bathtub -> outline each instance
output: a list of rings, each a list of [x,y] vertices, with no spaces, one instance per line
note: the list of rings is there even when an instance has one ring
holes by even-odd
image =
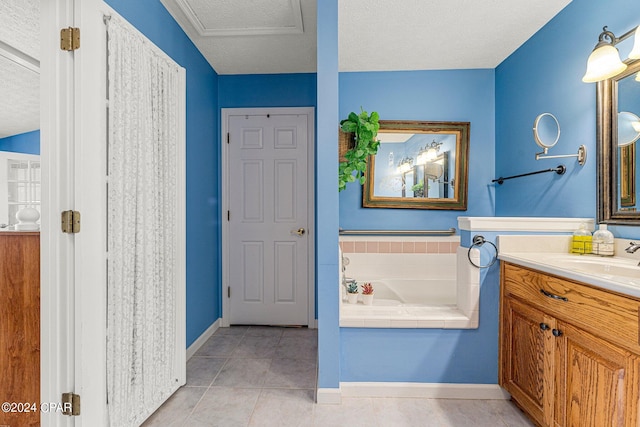
[[[355,278],[359,285],[370,281],[374,288],[373,305],[364,305],[360,297],[357,304],[348,304],[346,297],[346,289],[341,285],[339,308],[339,327],[376,328],[417,328],[476,329],[479,324],[479,270],[471,265],[467,257],[468,248],[460,247],[457,240],[438,241],[436,246],[432,240],[421,241],[416,238],[408,242],[384,242],[382,237],[363,241],[361,236],[354,243],[341,238],[341,251],[350,261],[343,266],[342,256],[339,267],[342,275]],[[473,248],[470,255],[475,262],[479,264],[479,251]]]
[[[374,293],[373,306],[383,306],[387,307],[392,306],[412,307],[427,306],[452,306],[456,305],[456,280],[436,279],[380,279],[364,280],[360,283],[369,282],[374,286]]]

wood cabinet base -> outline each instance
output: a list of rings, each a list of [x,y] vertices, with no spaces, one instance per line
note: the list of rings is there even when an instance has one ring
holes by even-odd
[[[503,262],[501,269],[500,371],[499,382],[511,395],[516,404],[539,426],[574,427],[639,426],[638,410],[640,363],[638,330],[640,300],[611,293],[582,284]],[[561,298],[545,297],[545,292]]]

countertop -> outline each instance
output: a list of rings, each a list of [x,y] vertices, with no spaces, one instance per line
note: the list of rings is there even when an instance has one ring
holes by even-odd
[[[499,236],[498,241],[499,254],[498,259],[511,263],[580,282],[629,296],[640,298],[640,268],[637,264],[640,259],[640,251],[635,254],[628,254],[623,250],[629,242],[625,239],[616,239],[615,251],[616,256],[612,258],[589,255],[569,254],[569,245],[571,241],[571,236]],[[625,276],[609,274],[605,271],[595,273],[582,270],[579,264],[594,264],[592,263],[619,265],[632,272],[632,276]],[[637,267],[637,277],[633,269]]]

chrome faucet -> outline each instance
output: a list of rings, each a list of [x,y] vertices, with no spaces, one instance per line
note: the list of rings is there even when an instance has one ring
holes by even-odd
[[[624,250],[628,253],[634,253],[639,249],[640,249],[640,243],[630,242],[630,245]],[[640,262],[639,261],[638,266],[640,266]]]
[[[640,250],[640,243],[630,242],[630,246],[625,249],[626,252],[629,253],[635,253],[639,248]]]

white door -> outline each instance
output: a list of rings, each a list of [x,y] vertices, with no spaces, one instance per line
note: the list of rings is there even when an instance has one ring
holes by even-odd
[[[229,268],[228,287],[229,308],[228,319],[231,324],[307,325],[309,321],[309,237],[310,215],[308,199],[313,197],[308,192],[310,115],[304,114],[269,114],[258,115],[229,115],[228,120],[228,219],[229,223],[228,250]]]

